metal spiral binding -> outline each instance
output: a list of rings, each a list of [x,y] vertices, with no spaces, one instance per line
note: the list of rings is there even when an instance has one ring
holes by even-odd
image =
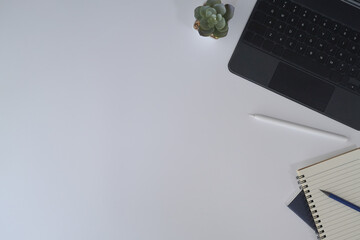
[[[319,220],[319,216],[317,213],[316,207],[313,203],[315,202],[312,200],[312,196],[310,193],[310,189],[309,191],[308,186],[306,183],[305,177],[304,175],[301,175],[296,177],[297,181],[298,179],[299,188],[304,192],[312,215],[318,232],[317,237],[317,239],[321,240],[326,238],[326,236],[324,230],[322,229],[323,227],[321,224],[321,220]]]

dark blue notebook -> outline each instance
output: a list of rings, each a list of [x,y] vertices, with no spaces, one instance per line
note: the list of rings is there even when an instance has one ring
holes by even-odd
[[[316,232],[317,232],[316,226],[312,215],[307,202],[305,195],[303,191],[301,191],[290,203],[288,206],[293,212],[297,215],[305,222]]]

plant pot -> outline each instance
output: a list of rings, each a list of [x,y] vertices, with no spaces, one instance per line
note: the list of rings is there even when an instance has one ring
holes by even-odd
[[[198,20],[196,20],[194,24],[194,29],[197,30],[199,29],[200,25],[200,21]],[[209,36],[215,39],[219,39],[220,38],[216,37],[212,34]]]

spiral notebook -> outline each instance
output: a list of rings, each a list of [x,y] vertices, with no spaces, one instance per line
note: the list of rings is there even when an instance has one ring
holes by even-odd
[[[359,206],[360,206],[360,148],[306,167],[298,170],[298,181],[306,196],[307,201],[316,225],[319,239],[334,240],[360,240],[360,213],[326,196],[320,189],[333,193]]]

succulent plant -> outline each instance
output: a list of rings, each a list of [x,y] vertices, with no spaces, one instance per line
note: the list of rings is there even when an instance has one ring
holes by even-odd
[[[195,17],[196,21],[194,26],[198,31],[201,36],[211,36],[215,38],[219,38],[227,36],[228,31],[228,21],[233,17],[234,11],[234,7],[229,4],[222,4],[220,0],[207,0],[207,2],[202,6],[197,7],[194,12]]]

